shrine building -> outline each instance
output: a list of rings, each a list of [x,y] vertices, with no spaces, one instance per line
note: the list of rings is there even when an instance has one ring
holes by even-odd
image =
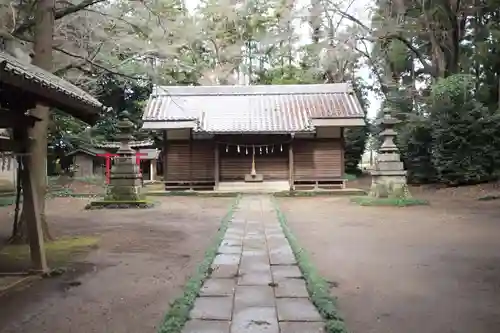
[[[349,129],[365,125],[364,112],[350,84],[293,85],[219,86],[156,86],[150,97],[143,115],[143,128],[163,131],[165,144],[162,150],[165,190],[189,189],[229,190],[235,186],[272,186],[277,190],[344,187],[344,135]]]

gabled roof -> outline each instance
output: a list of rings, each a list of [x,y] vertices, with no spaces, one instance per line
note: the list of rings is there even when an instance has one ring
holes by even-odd
[[[22,62],[8,54],[0,50],[0,83],[17,88],[37,96],[41,102],[53,107],[56,107],[69,114],[88,123],[93,124],[97,121],[100,112],[109,109],[89,94],[76,86],[34,65]]]
[[[74,150],[65,155],[67,156],[71,156],[76,154],[81,153],[92,156],[94,156],[94,157],[100,154],[105,154],[108,152],[105,150],[93,147],[85,146],[80,146]]]
[[[128,145],[132,148],[149,147],[154,145],[154,141],[152,140],[144,140],[140,141],[130,141]],[[116,149],[120,147],[120,143],[118,142],[101,142],[103,143],[98,143],[94,144],[95,147],[102,148],[107,148]]]
[[[364,112],[351,86],[345,82],[340,84],[285,85],[229,86],[157,86],[151,95],[143,116],[143,128],[152,128],[159,129],[176,127],[176,124],[192,122],[194,131],[213,133],[278,133],[307,132],[314,131],[312,119],[364,119]]]

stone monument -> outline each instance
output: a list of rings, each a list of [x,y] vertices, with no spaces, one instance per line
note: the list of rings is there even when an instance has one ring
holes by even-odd
[[[378,157],[374,169],[371,173],[372,177],[372,183],[369,195],[378,198],[407,198],[411,197],[407,184],[406,172],[400,158],[399,150],[394,142],[397,133],[393,128],[400,121],[391,116],[390,108],[385,107],[383,117],[380,122],[383,130],[379,135],[383,141],[379,150]]]

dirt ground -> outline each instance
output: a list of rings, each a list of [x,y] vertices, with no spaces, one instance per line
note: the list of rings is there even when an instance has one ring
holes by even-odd
[[[391,207],[361,207],[349,202],[348,198],[331,197],[295,198],[283,198],[280,202],[292,229],[302,246],[307,249],[315,265],[323,276],[331,282],[331,293],[338,297],[339,308],[351,333],[500,333],[500,205],[500,201],[477,201],[477,195],[485,192],[484,188],[472,188],[434,190],[427,188],[412,188],[413,192],[419,197],[431,200],[431,206],[401,208]]]
[[[0,332],[83,332],[144,333],[156,331],[171,302],[180,295],[189,275],[193,273],[218,229],[221,219],[229,208],[231,198],[170,197],[166,198],[155,198],[160,204],[153,209],[117,210],[99,210],[87,211],[83,209],[89,199],[61,198],[49,200],[47,210],[52,233],[58,237],[70,235],[96,235],[100,238],[99,247],[76,261],[69,271],[60,277],[38,281],[28,288],[0,296]],[[14,207],[0,208],[0,238],[4,238],[9,234]]]

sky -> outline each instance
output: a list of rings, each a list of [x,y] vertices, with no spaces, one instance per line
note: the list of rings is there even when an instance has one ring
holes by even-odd
[[[370,26],[370,11],[374,4],[374,0],[354,0],[354,3],[348,8],[347,12],[357,18],[363,23],[368,26]],[[381,104],[381,99],[372,92],[371,91],[368,95],[369,106],[367,111],[368,117],[372,119],[376,116]],[[299,43],[306,44],[310,42],[310,27],[306,24],[297,22],[295,25],[295,29],[299,36]],[[370,76],[370,70],[368,66],[363,66],[358,72],[357,74],[366,81],[369,85],[374,83]],[[193,12],[199,3],[199,0],[184,0],[189,11]],[[311,0],[297,0],[297,6],[300,8],[304,8],[308,6]],[[346,19],[345,24],[349,23]]]

